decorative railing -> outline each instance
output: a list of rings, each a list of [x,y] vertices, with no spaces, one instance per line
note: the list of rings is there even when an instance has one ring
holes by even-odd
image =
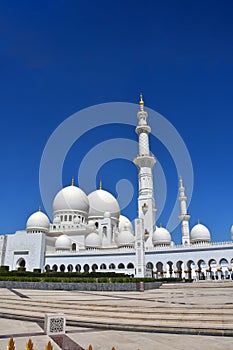
[[[16,350],[15,343],[14,339],[13,338],[12,336],[9,340],[7,348],[7,350]],[[26,344],[25,350],[34,350],[34,346],[32,341],[29,337],[29,339]],[[53,350],[53,347],[50,341],[49,341],[45,347],[45,350]]]
[[[11,337],[8,342],[7,350],[16,350],[15,343],[13,337]],[[29,337],[29,339],[26,343],[25,350],[34,350],[34,346],[32,341]],[[50,340],[45,347],[45,350],[53,350],[53,347]],[[94,350],[92,346],[93,345],[88,345],[90,346],[86,349],[89,350]],[[117,350],[113,346],[111,350]]]
[[[172,245],[164,246],[146,247],[145,250],[146,252],[153,251],[161,251],[168,250],[166,251],[173,250],[183,250],[187,249],[187,250],[191,249],[193,250],[203,248],[213,248],[226,246],[228,247],[232,246],[233,248],[233,242],[231,241],[228,241],[224,242],[220,242],[204,243],[200,243],[185,245],[179,244],[181,245]]]
[[[105,249],[95,248],[88,249],[76,251],[60,251],[59,253],[53,250],[48,250],[46,251],[46,255],[60,255],[64,254],[65,255],[69,254],[69,255],[73,254],[74,255],[78,253],[79,256],[86,255],[94,255],[101,252],[101,255],[105,255],[105,254],[109,255],[110,253],[114,254],[129,253],[135,253],[135,248],[133,247],[122,247],[118,248],[109,248]]]

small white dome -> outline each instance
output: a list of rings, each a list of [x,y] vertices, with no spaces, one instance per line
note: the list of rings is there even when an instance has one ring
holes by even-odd
[[[53,223],[56,224],[60,224],[61,222],[60,217],[58,216],[54,218]]]
[[[53,212],[70,210],[88,213],[89,209],[89,204],[87,196],[81,189],[76,186],[72,185],[67,187],[66,187],[59,191],[55,197],[53,203]]]
[[[117,241],[118,246],[134,246],[135,242],[135,238],[130,229],[128,224],[129,223],[125,224],[124,229],[120,232],[118,236]]]
[[[89,214],[89,218],[93,217],[94,218],[102,218],[106,212],[109,212],[111,217],[118,219],[120,214],[120,208],[118,203],[115,197],[110,193],[104,190],[100,189],[93,192],[88,195],[89,205],[90,205]]]
[[[96,230],[95,222],[93,220],[89,220],[88,222],[88,226],[87,224],[89,231],[90,232],[95,232]]]
[[[233,241],[233,224],[231,227],[230,233],[231,231],[231,238]]]
[[[171,236],[169,232],[166,228],[162,227],[156,227],[155,231],[153,232],[152,241],[154,245],[170,245],[171,243]]]
[[[120,215],[119,220],[119,231],[122,231],[127,223],[127,225],[130,225],[128,226],[130,229],[130,231],[133,231],[133,229],[132,225],[130,221],[126,216]]]
[[[57,250],[70,251],[72,246],[72,242],[70,238],[67,235],[63,234],[62,235],[58,237],[55,243],[55,249]]]
[[[95,248],[95,247],[97,248],[101,246],[101,241],[99,236],[96,232],[92,232],[88,234],[86,238],[85,243],[86,247],[90,247]]]
[[[27,232],[29,230],[35,229],[33,230],[36,230],[49,231],[50,225],[49,218],[44,213],[39,210],[31,215],[28,219],[26,225]]]
[[[191,231],[190,236],[191,243],[206,242],[210,242],[210,233],[209,229],[205,226],[199,223],[193,227]]]

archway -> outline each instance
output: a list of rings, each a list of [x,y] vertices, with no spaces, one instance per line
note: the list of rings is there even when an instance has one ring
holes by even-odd
[[[92,266],[92,270],[94,273],[97,269],[98,271],[98,265],[97,264],[93,264]]]
[[[61,265],[60,266],[60,271],[63,272],[65,271],[65,265],[63,264]]]
[[[84,266],[84,272],[89,272],[90,267],[88,266],[90,265],[86,264]]]
[[[172,277],[173,273],[173,262],[169,261],[167,263],[168,271],[170,278]]]
[[[195,274],[195,264],[193,260],[189,260],[187,263],[188,278],[190,279],[194,278]]]
[[[153,270],[154,266],[152,262],[148,262],[146,265],[146,268],[150,270]]]
[[[216,276],[217,268],[217,263],[215,259],[210,259],[208,263],[210,274],[210,278],[214,280]]]
[[[156,266],[157,272],[157,277],[159,278],[163,277],[163,263],[161,262],[157,262]]]
[[[197,264],[198,266],[198,276],[200,280],[205,280],[206,278],[206,269],[207,265],[205,261],[202,259],[200,259]]]
[[[52,269],[55,273],[56,271],[57,273],[58,267],[55,263],[52,268]]]
[[[75,267],[76,272],[80,273],[81,271],[81,265],[79,264],[78,263]]]
[[[102,263],[100,266],[100,267],[101,270],[105,270],[107,268],[106,265],[107,264]]]
[[[125,269],[125,267],[123,263],[121,263],[118,265],[118,269]]]
[[[21,268],[25,268],[26,264],[26,263],[25,259],[21,258],[17,261],[17,267]]]
[[[69,264],[67,268],[68,272],[72,272],[73,270],[73,265]]]
[[[134,267],[133,263],[128,263],[127,268],[130,269],[134,269]]]
[[[224,258],[220,259],[219,264],[221,265],[223,265],[226,264],[224,265],[228,264],[228,260]]]
[[[179,260],[176,264],[177,270],[177,276],[178,278],[182,278],[183,263],[184,262]]]
[[[47,264],[45,267],[45,271],[47,272],[50,271],[50,265]]]
[[[230,278],[229,269],[228,271],[229,267],[229,264],[227,259],[223,258],[219,261],[219,263],[221,270],[221,278],[224,279],[228,279]]]

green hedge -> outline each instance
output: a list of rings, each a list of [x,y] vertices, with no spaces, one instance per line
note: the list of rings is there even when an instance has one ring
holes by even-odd
[[[40,282],[47,282],[86,283],[124,283],[131,282],[135,283],[143,281],[146,282],[154,282],[154,281],[171,283],[172,282],[192,282],[191,278],[187,280],[179,278],[163,278],[159,279],[149,278],[136,278],[131,275],[126,275],[122,273],[110,272],[85,272],[81,273],[75,272],[55,272],[53,271],[41,273],[40,269],[36,269],[32,272],[21,269],[14,271],[8,271],[9,267],[7,266],[0,266],[0,281],[17,281]]]
[[[9,266],[0,266],[0,273],[8,272],[9,270]]]
[[[167,279],[157,279],[157,280],[150,278],[135,278],[127,276],[123,277],[116,277],[112,278],[106,277],[97,277],[99,278],[88,276],[90,277],[69,277],[37,276],[39,277],[31,276],[26,276],[20,275],[22,276],[10,275],[0,275],[0,281],[11,281],[34,282],[54,282],[61,283],[59,282],[70,283],[138,283],[143,281],[144,282],[156,282],[154,281],[161,282],[192,282],[192,280],[188,280],[174,279],[171,280]]]

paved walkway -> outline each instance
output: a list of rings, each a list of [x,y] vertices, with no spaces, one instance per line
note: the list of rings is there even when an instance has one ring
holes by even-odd
[[[176,349],[182,349],[186,350],[199,349],[221,350],[233,349],[233,337],[175,334],[169,334],[135,331],[128,331],[127,326],[130,321],[132,326],[141,323],[153,325],[159,323],[165,324],[182,323],[182,319],[178,320],[180,311],[183,318],[188,318],[183,323],[193,322],[199,326],[205,326],[207,317],[209,324],[221,326],[233,330],[233,283],[212,284],[210,285],[198,283],[187,286],[176,285],[142,293],[136,292],[131,293],[121,292],[97,292],[21,290],[13,291],[5,289],[0,289],[0,315],[7,311],[10,318],[0,318],[0,350],[6,349],[10,336],[14,336],[16,350],[24,350],[29,336],[33,341],[35,350],[44,350],[50,338],[44,334],[43,330],[37,322],[31,322],[23,320],[24,316],[43,319],[46,312],[62,312],[77,321],[88,320],[93,321],[91,327],[77,326],[68,326],[66,336],[85,350],[91,343],[94,350],[111,350],[113,346],[118,350],[150,350],[161,349],[165,350]],[[113,320],[122,326],[126,325],[126,330],[101,329],[95,327],[95,320],[111,324]],[[52,342],[54,350],[60,349],[56,343]],[[16,315],[21,316],[22,320],[15,320]]]
[[[68,327],[67,332],[67,336],[73,340],[83,348],[86,350],[91,343],[94,350],[111,350],[113,345],[116,350],[154,350],[158,349],[167,350],[221,350],[233,350],[233,339],[229,337],[199,336],[170,334],[150,333],[106,330],[102,331],[97,329],[73,327]],[[16,350],[24,350],[26,342],[28,341],[29,335],[33,342],[34,346],[34,350],[45,350],[45,347],[49,340],[51,340],[48,336],[44,335],[43,332],[37,324],[33,322],[0,319],[0,349],[3,350],[7,349],[8,340],[12,334],[14,337]],[[61,349],[52,340],[53,350]]]

